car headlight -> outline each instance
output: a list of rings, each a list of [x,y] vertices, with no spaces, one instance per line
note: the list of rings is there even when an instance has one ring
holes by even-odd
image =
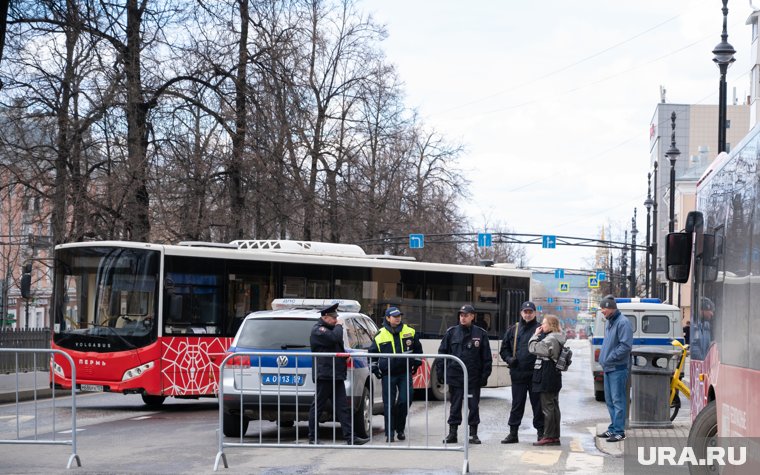
[[[127,381],[141,375],[146,371],[150,370],[154,366],[154,362],[150,362],[128,370],[123,374],[122,381]]]

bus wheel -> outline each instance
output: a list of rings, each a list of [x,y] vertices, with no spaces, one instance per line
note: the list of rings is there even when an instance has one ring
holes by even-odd
[[[687,446],[692,447],[694,454],[698,460],[706,459],[707,448],[718,446],[719,442],[718,439],[717,408],[714,400],[705,405],[705,407],[696,417],[689,432]],[[691,475],[698,474],[719,473],[719,467],[713,466],[697,466],[691,465],[690,470]]]
[[[430,390],[430,396],[434,399],[439,401],[443,401],[448,390],[446,385],[438,382],[437,375],[437,371],[434,367],[430,374],[431,385]]]
[[[365,386],[363,390],[359,406],[354,408],[355,409],[353,425],[354,429],[354,436],[361,438],[367,438],[371,432],[372,414],[372,402],[371,402],[368,388]]]
[[[148,395],[143,393],[142,398],[143,402],[148,406],[153,407],[161,407],[164,402],[166,398],[165,396],[158,396]]]
[[[249,425],[249,419],[245,417],[241,417],[240,415],[235,415],[224,413],[223,416],[223,425],[222,429],[225,436],[230,437],[240,437],[246,433]],[[242,420],[242,426],[241,423],[241,418]]]
[[[605,395],[604,390],[595,390],[594,394],[595,396],[595,400],[600,402],[604,402],[605,400]]]

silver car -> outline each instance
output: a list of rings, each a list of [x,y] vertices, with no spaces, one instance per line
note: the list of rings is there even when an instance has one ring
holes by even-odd
[[[245,355],[229,358],[223,372],[223,433],[229,437],[238,437],[246,432],[250,421],[259,419],[279,422],[280,427],[291,427],[296,421],[307,423],[309,411],[315,392],[315,385],[312,379],[312,356],[297,356],[299,352],[308,353],[310,349],[310,336],[312,328],[320,317],[320,310],[338,301],[338,322],[344,327],[344,345],[348,353],[366,351],[372,343],[378,328],[369,317],[359,312],[360,303],[348,300],[293,299],[275,299],[272,304],[273,310],[254,312],[244,319],[229,349],[229,353],[270,352],[273,356]],[[382,414],[382,402],[379,381],[373,377],[366,357],[353,357],[348,359],[348,373],[345,383],[349,407],[353,409],[354,430],[358,437],[369,437],[372,414]],[[319,414],[319,422],[333,421],[332,404],[330,412]]]

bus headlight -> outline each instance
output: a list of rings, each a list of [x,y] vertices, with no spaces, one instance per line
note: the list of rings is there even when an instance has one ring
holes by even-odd
[[[62,378],[66,377],[65,376],[63,369],[58,363],[54,362],[53,361],[52,366],[52,367],[54,374]]]
[[[142,375],[146,371],[150,370],[154,366],[154,362],[150,362],[128,370],[123,374],[122,381],[127,381],[134,378]]]

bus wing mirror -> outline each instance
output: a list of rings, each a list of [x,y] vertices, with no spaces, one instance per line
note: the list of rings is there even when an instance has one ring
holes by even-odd
[[[670,233],[667,235],[666,248],[666,278],[670,281],[678,283],[686,283],[689,279],[692,246],[691,233],[680,232],[678,233]]]

